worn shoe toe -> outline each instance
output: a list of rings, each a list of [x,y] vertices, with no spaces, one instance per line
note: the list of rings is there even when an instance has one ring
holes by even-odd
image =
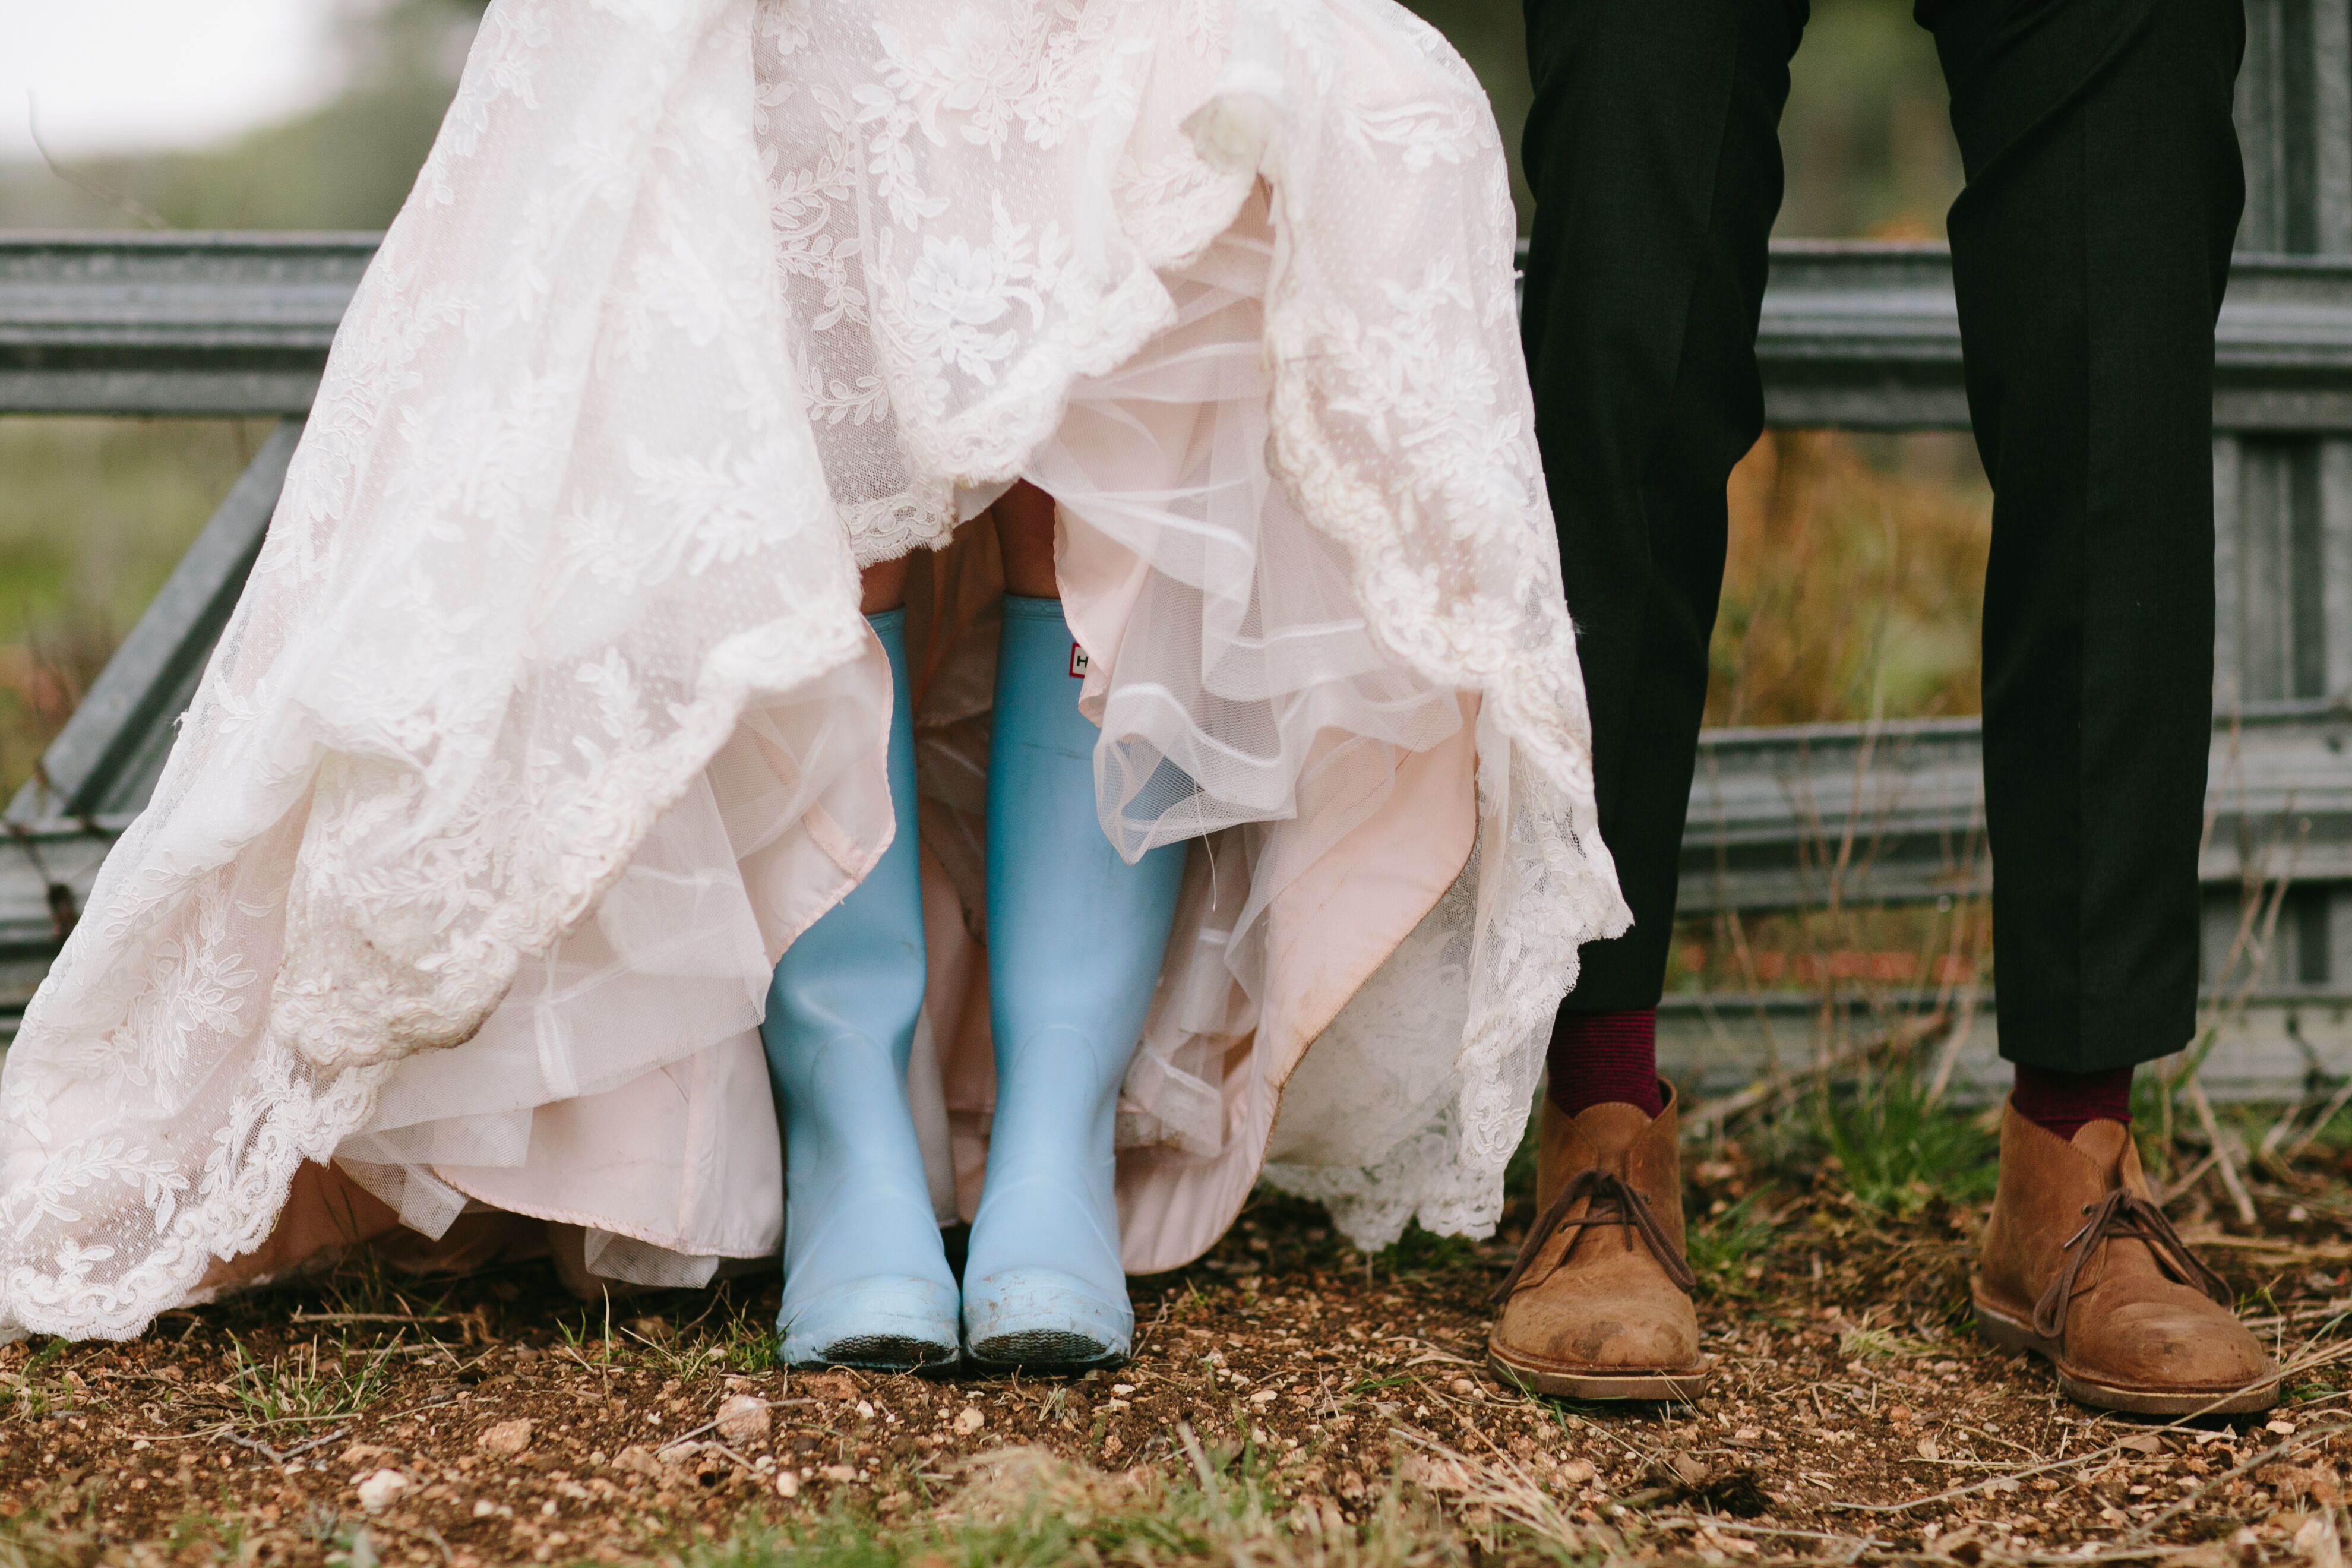
[[[1675,1107],[1669,1088],[1664,1110],[1654,1120],[1632,1104],[1596,1105],[1571,1120],[1548,1102],[1542,1110],[1537,1196],[1543,1211],[1498,1293],[1505,1303],[1489,1340],[1489,1360],[1500,1374],[1538,1392],[1586,1400],[1643,1400],[1693,1397],[1705,1384],[1689,1274],[1684,1260]]]
[[[2019,1114],[2012,1104],[2003,1121],[1999,1184],[1971,1288],[1980,1331],[2004,1349],[2028,1351],[2052,1362],[2066,1395],[2096,1407],[2149,1415],[2252,1412],[2275,1403],[2279,1372],[2261,1343],[2233,1315],[2230,1289],[2175,1230],[2147,1184],[2127,1124],[2095,1120],[2065,1140]]]

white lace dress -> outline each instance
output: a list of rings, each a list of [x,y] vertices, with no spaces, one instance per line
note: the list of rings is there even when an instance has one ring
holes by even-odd
[[[590,1276],[683,1285],[779,1246],[782,1160],[755,1029],[773,959],[870,866],[894,829],[881,771],[889,678],[858,609],[858,566],[924,550],[911,605],[931,984],[911,1087],[943,1214],[975,1198],[990,1101],[979,872],[996,569],[984,506],[1023,475],[1060,500],[1064,602],[1085,652],[1103,826],[1126,852],[1189,841],[1184,900],[1121,1115],[1120,1194],[1129,1268],[1172,1267],[1213,1242],[1260,1176],[1324,1201],[1356,1242],[1489,1226],[1576,947],[1626,921],[1592,817],[1585,710],[1517,344],[1505,160],[1477,83],[1436,35],[1387,0],[494,0],[433,156],[352,306],[265,548],[148,809],[112,854],[0,1079],[0,1330],[127,1336],[165,1309],[397,1226],[449,1245],[525,1226]]]

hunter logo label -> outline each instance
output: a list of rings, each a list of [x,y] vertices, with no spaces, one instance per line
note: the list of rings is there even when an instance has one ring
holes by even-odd
[[[1069,664],[1069,673],[1072,678],[1082,679],[1087,675],[1089,667],[1088,655],[1083,647],[1074,641],[1072,645]]]

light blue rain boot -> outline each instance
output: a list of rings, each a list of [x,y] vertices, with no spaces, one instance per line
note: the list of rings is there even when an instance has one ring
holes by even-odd
[[[781,1354],[790,1366],[836,1364],[887,1370],[946,1370],[959,1358],[958,1295],[933,1209],[907,1094],[908,1058],[925,990],[926,965],[916,826],[916,787],[903,610],[868,617],[889,658],[894,697],[886,760],[895,833],[880,860],[859,885],[793,942],[775,969],[761,1033],[784,1133],[787,1187]]]
[[[964,1270],[964,1341],[969,1356],[982,1365],[1065,1372],[1123,1362],[1132,1343],[1133,1315],[1121,1267],[1113,1194],[1115,1101],[1147,1016],[1169,936],[1185,855],[1181,846],[1160,847],[1130,867],[1113,849],[1097,821],[1092,757],[1098,731],[1077,710],[1076,647],[1056,600],[1005,596],[998,659],[987,802],[987,935],[997,1090],[985,1176]]]

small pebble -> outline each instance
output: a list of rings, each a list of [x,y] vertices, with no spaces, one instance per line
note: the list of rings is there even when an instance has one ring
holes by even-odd
[[[716,1414],[716,1429],[725,1441],[740,1448],[760,1445],[768,1440],[772,1426],[772,1415],[767,1401],[753,1395],[738,1393],[722,1402]]]
[[[492,1425],[482,1432],[478,1440],[479,1447],[495,1458],[513,1458],[519,1456],[530,1447],[532,1440],[532,1423],[527,1419],[515,1419]]]
[[[612,1461],[614,1468],[625,1473],[652,1478],[660,1475],[660,1463],[647,1448],[638,1445],[631,1445],[622,1449]]]
[[[399,1470],[382,1468],[365,1477],[357,1483],[358,1499],[363,1510],[372,1513],[381,1511],[411,1488],[411,1480]]]

